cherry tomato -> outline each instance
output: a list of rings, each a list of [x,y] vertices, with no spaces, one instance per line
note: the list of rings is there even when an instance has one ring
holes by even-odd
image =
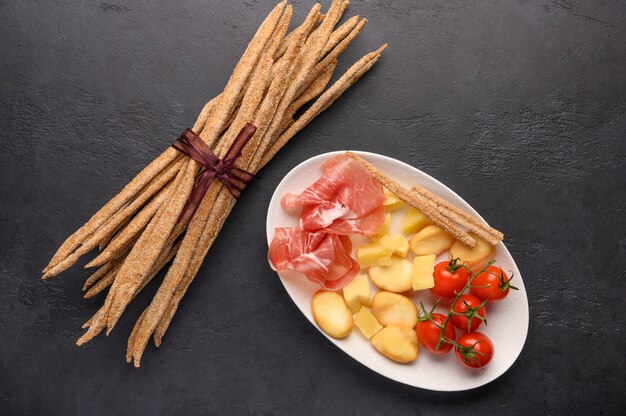
[[[415,328],[419,343],[427,350],[432,353],[440,355],[445,354],[452,350],[453,345],[443,341],[437,350],[437,342],[438,344],[441,329],[436,325],[443,326],[446,318],[444,315],[437,313],[430,314],[431,319],[427,319],[419,322]],[[456,333],[453,326],[448,322],[444,331],[444,338],[449,340],[454,341],[456,337]]]
[[[458,346],[455,347],[455,355],[464,366],[471,368],[478,368],[483,367],[489,363],[494,353],[494,346],[490,339],[484,334],[477,332],[472,332],[460,336],[457,341]]]
[[[517,290],[518,289],[510,284],[510,279],[504,271],[499,266],[489,266],[488,268],[476,276],[473,280],[471,290],[475,296],[482,300],[488,300],[491,302],[499,301],[506,297],[511,289]]]
[[[443,262],[439,263],[435,266],[433,276],[435,285],[430,290],[435,296],[449,298],[454,298],[458,292],[460,292],[467,283],[468,279],[468,270],[456,263],[458,259],[454,259],[447,262]]]
[[[472,332],[479,328],[485,319],[486,317],[486,310],[484,306],[487,301],[482,301],[474,295],[462,295],[454,306],[453,311],[458,314],[462,313],[466,314],[464,316],[456,315],[452,316],[451,321],[454,326],[466,332]]]

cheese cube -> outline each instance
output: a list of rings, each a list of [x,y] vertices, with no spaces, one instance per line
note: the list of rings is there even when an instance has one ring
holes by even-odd
[[[350,283],[343,288],[343,295],[346,303],[353,314],[357,313],[361,306],[370,306],[371,304],[370,288],[368,278],[366,275],[359,275],[353,279]]]
[[[416,256],[413,263],[412,280],[412,287],[414,291],[432,288],[434,285],[434,280],[433,275],[436,258],[435,254],[420,256]]]
[[[384,189],[384,194],[386,198],[383,204],[387,212],[391,212],[396,210],[403,206],[404,202],[399,198],[388,190],[389,189]]]
[[[356,259],[363,268],[374,266],[381,266],[388,265],[393,251],[388,248],[376,243],[370,243],[358,247],[356,251]]]
[[[401,223],[400,228],[402,232],[406,235],[410,235],[416,233],[431,223],[429,219],[421,212],[415,208],[410,205],[407,210],[406,214]]]
[[[384,327],[379,323],[371,312],[369,308],[363,306],[359,311],[354,317],[354,322],[356,326],[363,335],[368,339],[369,339],[381,330]]]
[[[406,257],[409,251],[409,243],[407,239],[405,238],[400,234],[395,234],[392,238],[396,246],[393,254],[402,257]]]

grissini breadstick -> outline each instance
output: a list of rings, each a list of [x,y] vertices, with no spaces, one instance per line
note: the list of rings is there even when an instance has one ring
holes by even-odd
[[[324,56],[338,44],[342,40],[349,34],[359,21],[360,17],[358,15],[352,17],[347,20],[335,30],[332,33],[328,41],[321,52],[321,56]]]
[[[354,159],[363,165],[369,172],[376,179],[399,198],[408,204],[416,208],[435,224],[443,229],[454,237],[470,247],[474,247],[476,243],[475,239],[449,219],[443,216],[431,202],[423,198],[418,198],[415,193],[399,184],[376,168],[363,158],[349,151],[347,155]]]
[[[89,276],[86,280],[83,286],[82,290],[85,291],[91,287],[92,285],[96,283],[107,275],[113,269],[121,267],[121,261],[116,261],[115,259],[106,263],[96,271]]]
[[[317,63],[313,70],[309,72],[303,85],[306,85],[311,82],[313,78],[324,70],[328,65],[339,57],[358,36],[368,21],[368,20],[364,18],[359,21],[352,29],[346,37],[345,37],[326,54],[321,61]]]
[[[112,284],[118,272],[121,267],[121,263],[119,263],[92,286],[89,289],[84,295],[84,298],[90,298],[95,296],[108,287]]]
[[[304,23],[288,34],[283,38],[279,47],[274,56],[274,61],[280,61],[280,59],[284,54],[296,35],[303,29]],[[316,20],[315,25],[319,24],[322,20],[324,16],[318,11],[321,7],[320,3],[316,3],[311,9],[307,15],[314,11]],[[271,74],[275,76],[275,71]]]
[[[95,231],[112,215],[131,199],[157,174],[176,158],[180,158],[181,154],[172,148],[169,148],[158,157],[145,168],[114,197],[93,216],[89,221],[66,240],[57,251],[44,271],[45,273],[72,253],[75,249],[79,247],[83,240],[89,236]],[[281,14],[287,0],[284,0],[278,4],[270,14],[259,30],[267,28],[266,24],[268,19],[272,19]],[[219,101],[221,109],[224,105],[222,97],[218,95],[218,99],[212,107],[216,106]],[[207,111],[201,112],[201,117],[205,115],[209,116],[212,112],[204,106]],[[197,127],[203,124],[202,118],[199,118],[194,127]],[[242,58],[242,60],[247,56],[248,49]],[[233,77],[238,72],[236,67]],[[221,130],[221,124],[216,130]],[[236,96],[240,96],[239,92]]]
[[[323,92],[331,78],[337,65],[337,61],[335,60],[308,86],[296,100],[292,102],[286,110],[280,126],[279,131],[283,131],[294,122],[293,117],[294,115],[300,108]]]
[[[441,213],[468,230],[473,232],[481,238],[488,242],[492,245],[496,245],[503,240],[504,236],[501,232],[483,223],[475,217],[439,197],[422,186],[418,184],[414,184],[411,189],[422,197],[431,201],[436,204]]]
[[[129,364],[132,360],[132,350],[135,342],[136,336],[142,322],[145,317],[147,310],[144,310],[138,319],[134,327],[133,328],[128,340],[126,354],[126,360]]]

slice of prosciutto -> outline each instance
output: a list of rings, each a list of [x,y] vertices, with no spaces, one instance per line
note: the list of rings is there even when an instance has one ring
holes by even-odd
[[[345,235],[351,233],[369,235],[374,234],[385,220],[385,210],[382,204],[385,199],[382,186],[361,164],[346,155],[342,154],[328,160],[321,165],[322,176],[299,195],[289,193],[284,195],[281,201],[283,208],[290,210],[302,206],[300,225],[303,230],[312,231],[324,230],[330,233]]]
[[[308,279],[319,284],[325,289],[336,290],[345,286],[357,275],[360,269],[359,264],[349,256],[353,245],[347,236],[342,236],[321,231],[316,232],[304,231],[299,228],[285,227],[277,227],[269,249],[268,259],[272,268],[277,271],[288,269],[303,273]]]

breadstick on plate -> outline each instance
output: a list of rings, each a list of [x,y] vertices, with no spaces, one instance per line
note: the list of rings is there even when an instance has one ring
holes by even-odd
[[[415,183],[411,189],[422,197],[430,200],[437,205],[440,212],[461,226],[473,232],[481,238],[488,242],[492,245],[496,245],[503,240],[504,236],[501,232],[483,223],[477,218],[439,197],[422,186]]]
[[[424,198],[418,198],[415,193],[401,185],[383,173],[368,162],[363,158],[352,152],[347,152],[348,156],[354,159],[363,165],[370,173],[375,178],[384,186],[405,202],[421,211],[424,215],[436,225],[440,227],[457,239],[471,247],[475,246],[476,240],[472,237],[464,230],[440,213],[434,203]]]

